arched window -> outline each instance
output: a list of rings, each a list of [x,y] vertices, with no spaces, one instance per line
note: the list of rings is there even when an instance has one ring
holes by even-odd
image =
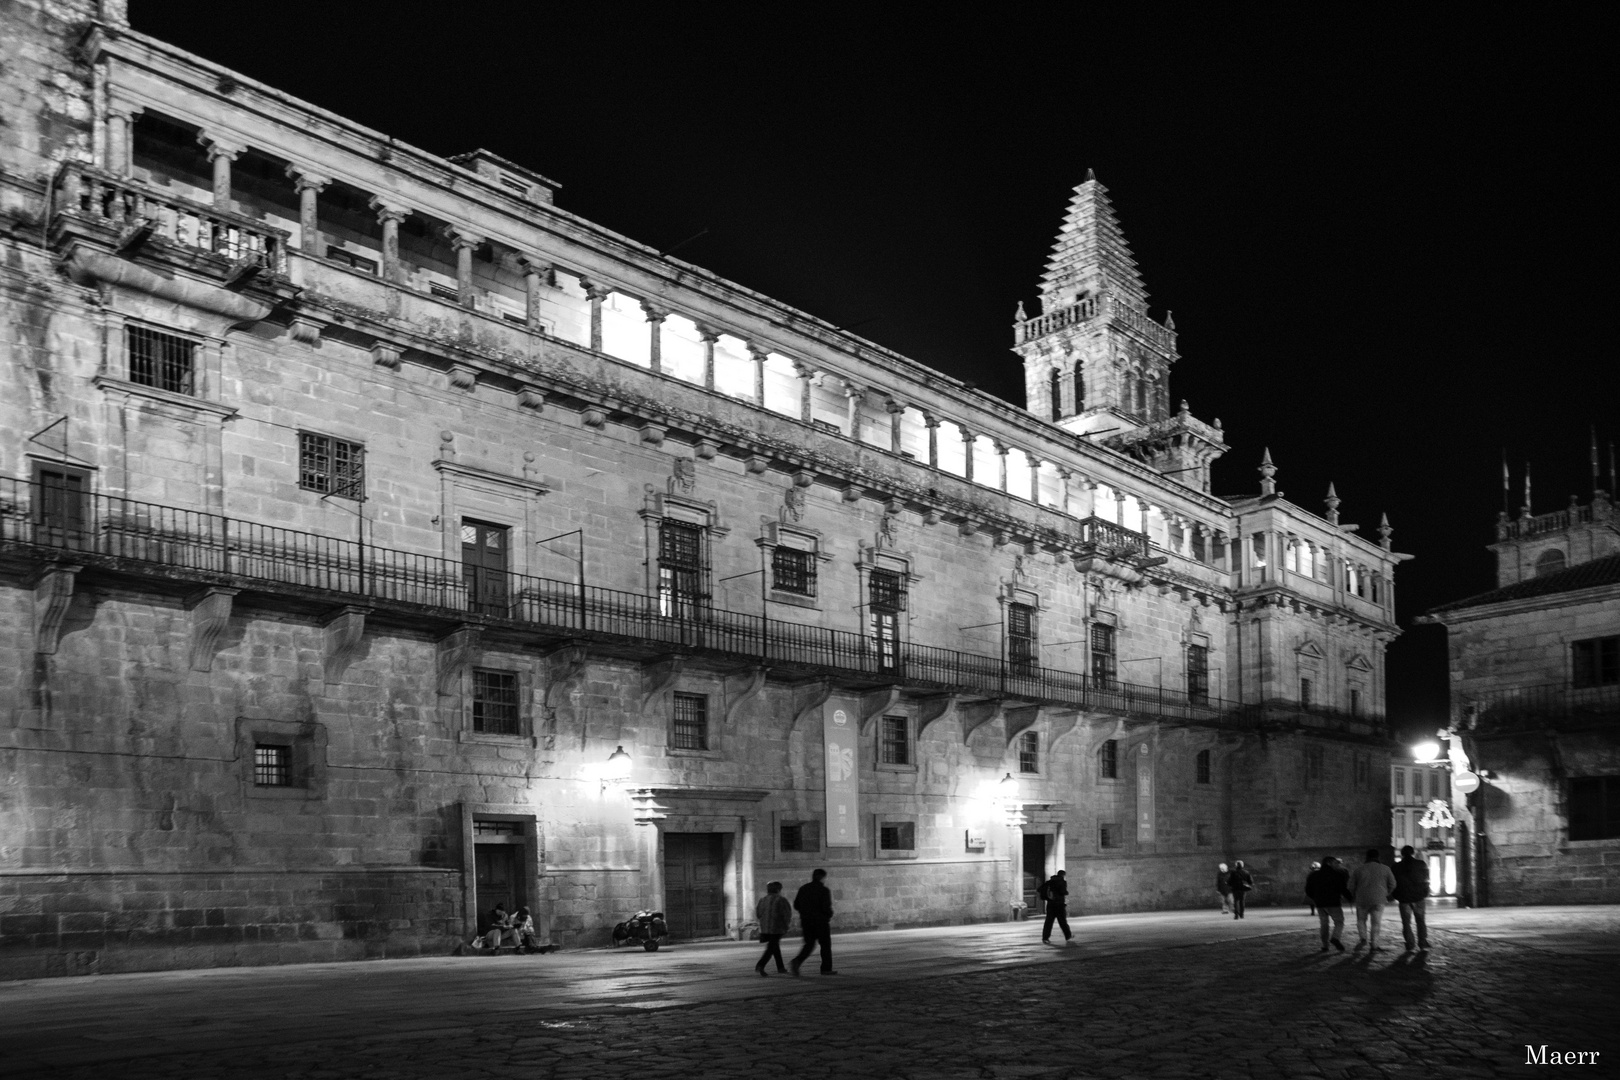
[[[1059,373],[1054,369],[1050,375],[1051,419],[1055,421],[1061,418],[1062,414],[1061,387],[1061,381]]]
[[[1084,376],[1078,363],[1073,372],[1073,395],[1074,401],[1073,408],[1076,415],[1085,409],[1085,391]]]
[[[1566,560],[1564,552],[1560,549],[1552,548],[1543,552],[1537,559],[1535,566],[1535,576],[1538,577],[1559,572],[1566,568]]]

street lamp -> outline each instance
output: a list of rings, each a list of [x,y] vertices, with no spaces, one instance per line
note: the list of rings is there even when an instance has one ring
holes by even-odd
[[[1431,740],[1420,743],[1411,749],[1415,760],[1420,764],[1431,766],[1438,765],[1441,752],[1441,747],[1438,742]]]
[[[604,792],[610,785],[622,784],[630,778],[632,765],[631,757],[620,744],[607,760],[600,773],[601,787]]]

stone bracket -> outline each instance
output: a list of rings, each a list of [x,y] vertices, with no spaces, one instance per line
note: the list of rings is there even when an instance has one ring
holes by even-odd
[[[643,693],[640,710],[644,715],[652,704],[671,689],[684,670],[686,659],[683,655],[672,655],[659,658],[643,666],[642,671],[642,681]]]
[[[994,721],[1002,715],[1005,703],[998,698],[959,706],[958,711],[962,725],[964,744],[968,743],[975,731]]]
[[[36,652],[40,654],[53,654],[57,651],[60,629],[74,592],[76,576],[82,567],[75,565],[53,564],[42,573],[34,586],[34,623]]]
[[[440,696],[458,695],[460,691],[460,679],[465,669],[475,662],[481,650],[483,633],[482,627],[463,626],[436,643],[436,670],[437,692]]]
[[[546,683],[544,706],[548,714],[553,714],[559,705],[562,697],[561,691],[580,675],[587,663],[587,651],[583,645],[574,644],[565,646],[549,654],[546,658]]]
[[[811,684],[804,693],[796,697],[795,703],[798,707],[794,711],[792,724],[789,729],[790,733],[801,722],[815,713],[819,712],[833,693],[833,684],[826,679]]]
[[[936,722],[953,714],[957,707],[960,698],[956,695],[948,693],[921,698],[919,702],[916,730],[916,738],[920,740],[926,729]]]
[[[1006,719],[1005,732],[1006,741],[1008,746],[1021,734],[1035,725],[1041,717],[1041,707],[1037,705],[1021,706],[1004,708],[1003,713]]]
[[[745,675],[745,684],[732,698],[725,715],[725,722],[728,727],[735,727],[743,710],[749,703],[762,697],[767,682],[768,668],[760,664]]]
[[[1055,706],[1041,706],[1041,718],[1047,722],[1047,745],[1049,749],[1060,739],[1075,729],[1078,723],[1080,712],[1079,708]]]
[[[193,596],[188,604],[191,614],[190,643],[190,670],[205,672],[210,671],[219,640],[229,623],[234,597],[241,590],[221,587],[210,587]]]
[[[869,733],[877,719],[888,711],[901,699],[901,689],[897,686],[891,686],[863,695],[860,700],[860,732],[863,736]]]
[[[336,609],[324,624],[323,661],[323,674],[325,683],[329,685],[341,682],[343,674],[357,653],[362,642],[367,614],[371,609],[360,606],[347,605]]]

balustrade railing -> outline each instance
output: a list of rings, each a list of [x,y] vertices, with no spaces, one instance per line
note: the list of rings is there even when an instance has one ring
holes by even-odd
[[[59,171],[53,196],[53,210],[59,214],[65,213],[120,229],[146,224],[153,235],[180,246],[222,255],[232,262],[252,264],[276,273],[285,273],[285,236],[280,230],[270,229],[248,217],[166,193],[134,180],[71,161]]]
[[[1019,325],[1017,339],[1020,344],[1090,320],[1096,317],[1099,305],[1096,297],[1085,297],[1068,306],[1029,319]]]
[[[1620,719],[1620,684],[1585,687],[1574,687],[1567,684],[1541,684],[1507,689],[1464,697],[1464,707],[1477,709],[1479,729],[1508,728],[1564,721]]]
[[[181,576],[273,592],[323,594],[335,602],[386,604],[475,621],[496,620],[572,636],[593,636],[721,653],[774,665],[794,665],[979,694],[1004,696],[1118,714],[1187,721],[1254,723],[1259,714],[1213,697],[1107,680],[1035,664],[902,641],[881,642],[870,635],[706,607],[669,608],[666,598],[514,573],[504,575],[504,592],[470,591],[463,565],[459,562],[217,515],[79,491],[57,484],[0,477],[0,551],[167,577]],[[1110,523],[1091,518],[1097,541],[1126,546],[1146,539]]]
[[[1148,554],[1148,538],[1143,534],[1098,517],[1093,516],[1081,520],[1079,524],[1082,543],[1106,554],[1142,557]]]
[[[1574,525],[1591,523],[1593,519],[1593,505],[1588,504],[1573,506],[1562,510],[1525,518],[1503,521],[1502,538],[1523,538],[1565,530]]]

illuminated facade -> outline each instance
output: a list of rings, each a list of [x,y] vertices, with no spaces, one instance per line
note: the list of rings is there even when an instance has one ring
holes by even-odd
[[[1031,407],[1018,409],[823,322],[559,209],[550,180],[486,151],[440,159],[127,29],[116,3],[7,7],[19,61],[5,70],[4,307],[13,335],[0,401],[0,761],[13,781],[0,808],[0,974],[449,953],[496,901],[533,907],[542,936],[568,946],[606,943],[611,925],[640,906],[665,908],[677,938],[743,936],[762,883],[829,867],[841,930],[1005,919],[1032,902],[1036,878],[1064,866],[1079,912],[1204,905],[1214,864],[1240,856],[1290,901],[1312,852],[1357,849],[1386,829],[1383,648],[1396,632],[1389,528],[1371,542],[1340,521],[1332,491],[1322,517],[1284,499],[1266,454],[1255,494],[1213,495],[1208,465],[1228,449],[1222,429],[1170,404],[1174,325],[1154,318],[1102,186],[1088,177],[1069,208],[1037,303],[1014,328]]]

